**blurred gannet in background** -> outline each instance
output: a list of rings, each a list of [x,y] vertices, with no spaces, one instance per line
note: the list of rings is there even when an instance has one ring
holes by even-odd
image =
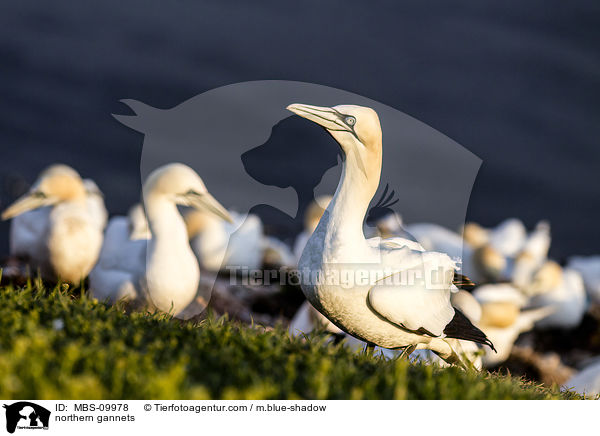
[[[261,268],[263,263],[263,226],[261,221],[255,214],[243,215],[229,210],[232,222],[227,222],[212,214],[205,211],[194,210],[184,214],[191,246],[198,259],[200,266],[204,269],[211,271],[225,271],[229,268],[235,269],[244,267],[253,270]]]
[[[570,258],[567,264],[567,268],[575,270],[579,272],[583,279],[587,295],[591,302],[598,304],[600,304],[600,255],[586,257],[576,256]]]
[[[185,222],[177,209],[177,204],[209,211],[226,220],[231,220],[227,211],[208,192],[200,177],[188,166],[178,163],[172,163],[154,170],[148,177],[143,187],[146,215],[152,238],[134,240],[130,239],[130,223],[127,217],[116,217],[110,220],[99,260],[90,275],[90,288],[95,297],[102,300],[107,299],[113,302],[122,298],[138,299],[160,310],[178,315],[193,300],[197,293],[200,275],[198,263],[189,243]]]
[[[596,360],[577,373],[563,385],[568,389],[572,388],[576,392],[580,394],[592,397],[595,396],[600,395],[600,360],[596,359]]]
[[[299,260],[307,242],[317,226],[324,212],[328,206],[333,196],[326,195],[318,197],[310,203],[305,213],[304,220],[304,229],[296,238],[293,248],[293,254],[296,260],[296,265]]]
[[[514,257],[521,251],[525,243],[527,236],[527,232],[525,226],[522,221],[516,218],[510,218],[500,223],[497,227],[490,230],[489,237],[489,242],[492,247],[505,257]]]
[[[499,283],[495,284],[486,284],[478,286],[473,292],[474,297],[480,304],[495,303],[509,303],[515,306],[519,309],[527,305],[528,297],[522,294],[522,292],[510,283]]]
[[[140,239],[145,240],[150,239],[152,235],[151,234],[148,223],[142,203],[136,203],[129,209],[127,217],[128,219],[129,235],[129,239],[136,240]]]
[[[469,222],[464,225],[463,231],[463,238],[466,243],[475,249],[483,246],[489,243],[489,230],[485,229],[478,224],[474,222]]]
[[[519,288],[523,289],[530,285],[535,272],[540,268],[547,259],[549,249],[551,241],[550,230],[550,224],[546,221],[542,221],[537,224],[535,228],[528,236],[521,250],[514,259],[511,259],[511,264],[507,273],[507,277]]]
[[[483,358],[483,366],[490,367],[498,365],[508,359],[514,344],[520,334],[533,329],[536,322],[550,315],[555,311],[555,307],[544,307],[527,310],[521,310],[527,303],[527,298],[516,288],[510,284],[502,283],[498,284],[488,284],[477,287],[473,292],[473,296],[481,305],[481,317],[478,325],[486,334],[495,345],[498,353],[491,353],[486,349]]]
[[[215,272],[220,270],[234,272],[241,269],[256,270],[262,268],[264,264],[290,266],[295,264],[291,251],[286,244],[274,237],[265,235],[262,221],[255,214],[240,214],[234,211],[228,211],[233,222],[225,222],[209,213],[202,211],[194,210],[184,215],[192,248],[198,259],[201,268]]]
[[[98,227],[104,229],[106,226],[108,219],[108,212],[105,206],[104,200],[104,196],[102,192],[94,181],[90,179],[83,179],[83,182],[86,193],[86,201],[90,214]]]
[[[496,281],[500,279],[507,266],[505,257],[487,243],[485,239],[476,240],[472,237],[473,227],[469,229],[471,244],[465,244],[462,236],[438,224],[428,223],[418,223],[405,226],[406,230],[417,239],[426,250],[445,253],[453,259],[461,259],[461,272],[477,283]]]
[[[57,279],[76,284],[86,277],[96,262],[102,243],[107,214],[101,192],[92,180],[83,180],[73,168],[60,164],[49,166],[43,171],[29,191],[5,210],[2,215],[3,220],[14,218],[10,229],[10,249],[11,255],[28,257],[34,267],[39,268],[43,278]]]
[[[524,291],[530,296],[529,305],[533,307],[555,307],[554,313],[536,323],[536,327],[543,328],[557,328],[568,329],[578,327],[587,309],[587,304],[584,284],[580,273],[575,270],[567,268],[561,268],[556,262],[547,261],[536,273],[532,282]]]
[[[263,243],[263,265],[291,268],[297,268],[297,262],[291,248],[286,243],[274,236],[263,235],[262,245]]]
[[[460,362],[461,358],[455,349],[459,345],[457,339],[465,339],[493,346],[487,337],[450,303],[450,297],[456,265],[446,254],[425,251],[420,244],[401,238],[384,239],[380,238],[365,239],[363,231],[364,218],[371,200],[378,188],[382,161],[381,128],[377,114],[370,108],[344,105],[331,108],[295,104],[288,106],[289,110],[322,126],[337,140],[345,155],[341,179],[335,194],[304,250],[299,263],[303,290],[309,302],[338,327],[355,337],[371,344],[393,349],[404,348],[407,354],[416,349],[431,349],[447,361]],[[340,283],[342,273],[355,273],[355,278],[364,278],[364,282]],[[325,280],[316,284],[311,277],[318,274],[324,277],[339,277],[338,281]],[[439,280],[435,287],[426,283],[422,277],[431,278],[435,275]],[[404,281],[399,276],[418,272],[423,275]]]

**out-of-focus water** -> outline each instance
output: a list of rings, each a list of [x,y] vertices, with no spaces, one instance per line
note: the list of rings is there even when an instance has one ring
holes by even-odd
[[[226,84],[250,80],[283,79],[318,83],[358,93],[399,109],[441,131],[484,159],[469,205],[468,218],[492,226],[508,216],[520,216],[530,228],[539,219],[550,219],[554,236],[551,252],[555,257],[600,252],[600,233],[597,229],[600,207],[600,146],[600,104],[600,4],[593,1],[529,1],[491,5],[472,0],[449,3],[409,1],[376,6],[361,2],[303,2],[303,6],[281,2],[195,2],[105,1],[93,6],[63,0],[45,4],[33,1],[3,2],[0,7],[0,122],[2,209],[21,185],[19,180],[32,181],[40,170],[52,162],[66,162],[99,183],[111,213],[122,213],[139,198],[139,161],[143,137],[115,121],[110,114],[127,112],[118,100],[130,97],[158,107],[169,108],[199,93]],[[0,253],[6,253],[8,224],[0,224]]]

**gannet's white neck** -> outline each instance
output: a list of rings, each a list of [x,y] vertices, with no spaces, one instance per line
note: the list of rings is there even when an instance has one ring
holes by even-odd
[[[146,198],[145,204],[149,228],[152,235],[153,244],[156,248],[168,246],[187,247],[189,250],[189,244],[186,226],[183,218],[179,212],[175,203],[164,194],[154,194],[150,193]]]
[[[328,237],[351,242],[355,247],[356,244],[367,245],[363,230],[363,222],[371,200],[375,194],[379,184],[381,168],[381,155],[371,157],[378,160],[369,162],[367,175],[360,167],[355,154],[349,154],[344,161],[341,178],[333,198],[324,215],[327,227]]]

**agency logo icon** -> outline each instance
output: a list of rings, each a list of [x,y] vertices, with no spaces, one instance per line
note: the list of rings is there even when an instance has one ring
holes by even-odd
[[[22,401],[7,405],[2,405],[6,410],[6,428],[9,433],[14,433],[16,429],[26,429],[30,430],[37,429],[48,429],[50,416],[51,412],[43,407],[31,402]]]

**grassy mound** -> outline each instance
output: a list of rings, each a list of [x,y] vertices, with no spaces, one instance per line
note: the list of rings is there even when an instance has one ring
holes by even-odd
[[[410,364],[403,360],[387,360],[354,352],[345,347],[325,344],[322,336],[314,335],[306,340],[291,338],[282,327],[271,331],[231,322],[224,318],[204,320],[200,323],[180,322],[162,314],[136,313],[128,315],[118,308],[109,307],[86,296],[74,297],[59,287],[46,291],[40,283],[22,288],[0,287],[0,398],[60,399],[136,399],[159,398],[204,399],[212,398],[235,399],[543,399],[576,398],[575,394],[561,393],[556,389],[546,389],[514,378],[451,368]]]

